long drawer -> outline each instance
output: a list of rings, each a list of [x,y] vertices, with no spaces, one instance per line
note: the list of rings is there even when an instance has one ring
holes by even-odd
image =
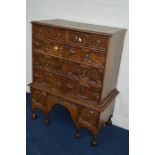
[[[106,62],[106,51],[95,50],[82,47],[70,45],[64,44],[66,43],[60,43],[53,41],[45,39],[39,38],[35,38],[34,36],[33,41],[33,50],[37,50],[42,52],[45,53],[55,56],[72,60],[80,62],[87,64],[93,65],[101,67],[105,67],[104,66]]]
[[[42,85],[48,88],[57,93],[61,93],[69,97],[80,99],[87,101],[91,103],[98,103],[100,100],[101,91],[102,87],[93,86],[93,85],[79,81],[75,79],[67,78],[69,77],[64,76],[54,73],[49,72],[39,69],[34,68],[33,80],[35,84],[36,83],[37,83]]]
[[[91,67],[87,65],[81,64],[76,62],[72,62],[67,60],[56,58],[58,57],[53,57],[48,55],[36,52],[34,52],[33,55],[33,63],[34,67],[38,68],[42,68],[44,70],[52,72],[57,72],[66,76],[78,79],[82,81],[84,81],[95,85],[99,85],[102,86],[103,82],[102,84],[104,72],[105,71],[101,68]]]

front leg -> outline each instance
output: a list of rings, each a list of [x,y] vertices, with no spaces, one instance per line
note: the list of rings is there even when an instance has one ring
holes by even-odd
[[[37,119],[37,114],[35,110],[32,110],[32,119],[35,120]]]
[[[44,121],[45,126],[46,125],[49,125],[49,121],[48,114],[46,112],[44,118],[45,116]]]
[[[81,138],[80,130],[78,129],[76,129],[75,137],[78,139]]]
[[[91,144],[93,147],[97,146],[97,135],[93,135],[93,140],[92,138]]]

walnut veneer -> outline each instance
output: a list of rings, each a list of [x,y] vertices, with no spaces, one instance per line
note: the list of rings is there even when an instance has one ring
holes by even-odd
[[[52,111],[52,107],[56,104],[61,104],[68,109],[77,129],[76,136],[78,139],[80,136],[79,128],[88,128],[93,134],[92,146],[97,144],[97,136],[101,127],[107,124],[111,124],[111,118],[113,113],[115,98],[117,96],[118,92],[116,88],[118,74],[125,33],[125,29],[85,24],[62,20],[56,19],[55,20],[37,21],[32,22],[32,39],[33,44],[32,48],[33,62],[33,81],[30,85],[31,91],[31,105],[33,113],[32,116],[34,120],[37,116],[35,109],[39,109],[43,111],[45,115],[45,124],[49,124],[48,118],[48,114]]]

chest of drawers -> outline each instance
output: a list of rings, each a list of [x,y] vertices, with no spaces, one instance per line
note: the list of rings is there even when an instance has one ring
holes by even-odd
[[[48,114],[52,111],[52,107],[56,104],[61,104],[67,108],[76,127],[76,137],[80,138],[80,128],[88,128],[93,134],[92,144],[94,147],[97,143],[97,136],[101,127],[111,123],[111,118],[113,113],[115,98],[117,96],[118,92],[116,88],[118,74],[125,33],[125,29],[100,26],[79,23],[57,19],[53,20],[35,21],[32,22],[32,54],[33,62],[32,60],[33,72],[33,81],[30,85],[31,91],[31,96],[32,118],[35,119],[37,118],[36,110],[39,109],[43,111],[45,115],[45,119],[44,123],[47,125],[49,123]]]

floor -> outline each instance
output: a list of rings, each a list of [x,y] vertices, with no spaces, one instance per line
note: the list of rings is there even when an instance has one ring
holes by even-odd
[[[80,129],[82,137],[79,139],[75,139],[74,135],[75,131],[75,128],[73,123],[68,112],[63,106],[59,105],[54,106],[52,112],[49,116],[50,122],[49,126],[45,126],[43,122],[44,122],[44,116],[42,112],[41,111],[37,111],[38,116],[37,120],[32,120],[31,116],[30,99],[30,94],[26,93],[26,107],[27,111],[26,114],[26,118],[27,128],[26,126],[27,134],[26,138],[27,142],[26,141],[27,149],[27,155],[128,155],[129,153],[129,131],[118,127],[113,125],[102,128],[98,139],[98,143],[99,143],[97,147],[91,147],[90,143],[92,136],[90,131],[86,129]]]

